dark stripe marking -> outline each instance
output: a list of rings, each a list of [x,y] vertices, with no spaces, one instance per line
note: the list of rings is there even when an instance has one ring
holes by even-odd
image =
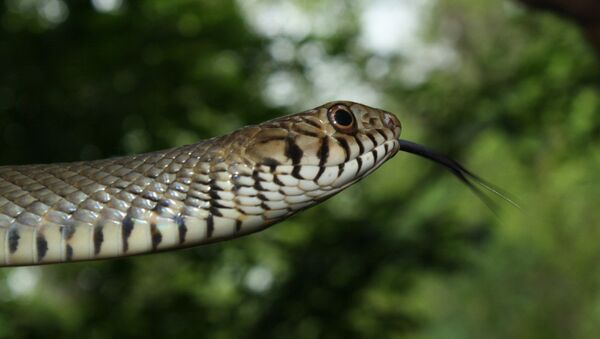
[[[235,230],[236,233],[240,231],[242,226],[242,221],[238,219],[236,219],[236,223]]]
[[[321,144],[319,150],[318,149],[317,155],[319,158],[319,166],[323,167],[327,162],[329,155],[329,138],[326,136],[321,139]]]
[[[367,137],[370,139],[374,146],[378,145],[377,144],[377,141],[375,137],[371,134],[370,133],[366,133]]]
[[[336,139],[340,145],[344,149],[345,153],[345,158],[344,162],[345,162],[349,161],[351,154],[351,150],[349,145],[346,139],[342,138],[336,138]]]
[[[263,165],[270,167],[271,172],[273,172],[275,171],[277,166],[280,165],[279,161],[276,160],[272,158],[265,158],[263,161]]]
[[[67,244],[66,247],[66,256],[65,260],[67,261],[71,261],[73,257],[73,249],[71,245]]]
[[[302,166],[294,166],[294,167],[291,174],[294,177],[301,180],[305,180],[304,179],[301,175],[300,172],[302,168]]]
[[[319,170],[316,176],[313,180],[316,184],[317,183],[319,178],[321,177],[324,172],[326,168],[324,166],[320,166]]]
[[[208,194],[211,198],[216,200],[217,199],[221,199],[221,198],[218,191],[216,191],[212,189],[208,192]]]
[[[292,137],[288,137],[286,140],[285,155],[290,159],[291,159],[293,165],[297,165],[300,161],[302,159],[303,153],[302,149],[297,145],[295,141]]]
[[[93,238],[94,248],[94,253],[96,256],[100,253],[104,239],[103,228],[103,226],[99,225],[94,228]]]
[[[9,231],[8,236],[9,252],[12,254],[16,252],[18,248],[19,242],[20,237],[18,232],[17,227],[12,227]]]
[[[152,246],[152,251],[156,251],[158,246],[162,241],[162,234],[158,229],[156,224],[151,222],[150,227]]]
[[[221,200],[211,200],[210,203],[211,208],[216,208],[214,209],[221,208],[230,208],[220,203]],[[222,212],[217,212],[220,213]]]
[[[48,243],[44,235],[40,233],[38,233],[36,238],[37,254],[38,262],[39,262],[44,258],[47,253],[48,247]]]
[[[182,215],[178,215],[175,219],[175,221],[178,226],[179,239],[179,243],[182,244],[185,242],[186,235],[188,230],[183,216]]]
[[[206,229],[207,238],[211,238],[214,231],[214,218],[212,214],[209,214],[206,221],[207,223],[207,231]]]
[[[128,239],[130,236],[132,232],[134,227],[134,223],[130,215],[127,215],[122,222],[122,243],[123,253],[127,252],[129,247],[128,243]]]
[[[269,201],[269,199],[261,193],[260,192],[257,196],[257,198],[261,200],[262,201]]]
[[[378,162],[378,160],[379,156],[378,151],[376,147],[371,153],[373,153],[374,160],[374,164]]]
[[[363,154],[365,150],[364,146],[362,142],[359,137],[355,136],[354,135],[354,139],[355,139],[357,144],[359,148],[359,154]]]
[[[356,159],[357,163],[357,169],[356,174],[357,176],[360,171],[362,167],[363,162],[362,161],[361,157],[357,157]]]
[[[376,133],[377,131],[386,141],[388,138],[385,132],[381,129],[376,129]]]
[[[338,179],[341,176],[344,171],[345,167],[345,163],[342,163],[338,165]]]
[[[62,236],[63,234],[63,239],[67,240],[71,239],[75,232],[75,228],[73,225],[69,225],[61,228]]]
[[[285,184],[279,179],[277,175],[274,175],[274,180],[273,178],[274,183],[278,185],[279,186],[285,186]]]
[[[158,212],[156,213],[161,214],[162,212],[162,208],[167,208],[171,205],[170,204],[168,200],[159,200],[153,209],[153,211]]]
[[[222,214],[218,208],[217,205],[211,205],[213,206],[209,207],[209,211],[212,215],[217,216],[222,216]],[[228,207],[221,206],[221,208],[226,208]]]

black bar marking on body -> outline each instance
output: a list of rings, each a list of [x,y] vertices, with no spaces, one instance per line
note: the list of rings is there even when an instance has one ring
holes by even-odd
[[[216,191],[212,189],[208,192],[208,194],[211,198],[216,200],[217,199],[221,199],[220,194],[219,196],[218,191]]]
[[[299,164],[303,156],[303,152],[301,148],[297,145],[295,141],[292,137],[288,137],[286,140],[285,155],[291,160],[293,165],[295,165]]]
[[[375,137],[370,133],[366,133],[367,137],[370,139],[374,146],[378,145],[377,144],[377,141]]]
[[[156,224],[155,223],[151,223],[150,225],[150,229],[152,245],[152,251],[156,251],[158,246],[162,241],[162,234],[158,229]]]
[[[325,166],[320,166],[319,170],[316,176],[313,180],[315,183],[318,183],[318,181],[324,172],[326,168]]]
[[[374,148],[372,152],[373,154],[374,159],[374,163],[377,163],[378,161],[379,156],[377,148]]]
[[[45,256],[47,252],[48,248],[48,243],[44,235],[40,233],[38,233],[36,239],[37,254],[38,262],[40,262]]]
[[[65,260],[67,261],[71,261],[73,257],[73,249],[71,245],[69,244],[67,244],[66,247],[66,256]]]
[[[336,138],[336,139],[340,145],[344,149],[345,153],[345,158],[344,162],[348,162],[350,158],[351,154],[351,149],[346,139],[340,137]]]
[[[280,165],[279,161],[276,160],[272,158],[265,158],[263,161],[263,165],[270,167],[271,172],[273,172],[277,169],[275,168]]]
[[[262,202],[260,206],[266,211],[268,211],[272,209],[264,202]]]
[[[357,157],[356,159],[357,163],[357,170],[355,175],[359,175],[358,174],[360,171],[362,167],[363,162],[362,161],[361,157]]]
[[[178,226],[179,243],[182,244],[185,242],[187,231],[188,230],[183,216],[179,215],[175,218],[175,222]]]
[[[16,252],[18,248],[20,236],[18,232],[18,231],[17,227],[13,226],[14,227],[11,227],[8,234],[8,238],[9,252],[12,254]]]
[[[206,224],[207,229],[206,230],[206,234],[207,238],[211,238],[214,231],[214,218],[212,214],[209,214],[206,220],[207,226]]]
[[[301,176],[300,172],[302,168],[302,166],[294,166],[294,167],[291,173],[292,176],[298,179],[302,180],[306,179]]]
[[[254,187],[256,190],[261,191],[265,190],[262,186],[261,182],[265,181],[260,177],[260,173],[256,170],[255,169],[252,173],[252,178],[255,182]]]
[[[224,190],[220,187],[219,188],[218,182],[214,179],[211,179],[211,181],[209,183],[210,190],[216,192]]]
[[[338,165],[338,178],[341,177],[341,176],[344,171],[345,167],[345,163],[342,163]]]
[[[123,253],[127,252],[129,247],[128,240],[132,232],[134,227],[134,223],[132,217],[129,215],[127,215],[122,222],[122,243]]]
[[[269,201],[269,200],[266,196],[261,193],[259,193],[258,195],[257,193],[257,198],[261,200],[262,201]]]
[[[96,256],[100,253],[104,239],[103,226],[101,225],[97,225],[94,229],[93,237],[94,249],[94,255],[97,255]]]
[[[219,206],[221,206],[221,208],[228,208],[217,204],[216,204],[209,207],[209,211],[212,215],[216,216],[221,217],[222,215],[221,211],[219,210]]]
[[[329,137],[326,136],[321,139],[321,144],[319,149],[317,153],[317,155],[319,158],[319,166],[323,167],[327,163],[329,156]]]
[[[242,221],[238,219],[236,219],[235,231],[236,233],[240,231],[242,226]]]
[[[279,186],[282,187],[286,186],[285,183],[284,183],[279,179],[277,175],[274,175],[274,177],[273,182]]]
[[[376,129],[376,132],[380,134],[386,141],[388,138],[385,132],[381,129]]]
[[[355,136],[354,135],[354,139],[355,139],[357,144],[359,148],[359,154],[363,154],[365,150],[364,146],[362,142],[359,137]]]
[[[161,200],[163,199],[159,200],[153,209],[153,211],[158,212],[156,213],[161,214],[162,210],[162,208],[167,208],[170,206],[170,202],[167,200]]]
[[[61,232],[64,240],[68,240],[71,239],[75,232],[76,231],[74,226],[71,224],[72,225],[68,225],[61,228]]]

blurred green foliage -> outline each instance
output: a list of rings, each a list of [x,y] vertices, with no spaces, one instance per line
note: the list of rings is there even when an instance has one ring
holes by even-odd
[[[600,201],[600,123],[599,70],[593,53],[574,27],[552,16],[527,12],[506,0],[430,0],[419,37],[424,44],[439,45],[447,61],[439,67],[429,67],[437,58],[420,60],[431,69],[420,72],[404,51],[376,52],[359,41],[365,2],[335,1],[287,2],[312,22],[283,18],[284,29],[264,32],[264,28],[282,22],[275,12],[257,18],[255,10],[278,5],[270,1],[118,1],[6,0],[0,7],[0,158],[3,164],[81,160],[151,150],[188,143],[319,104],[324,94],[373,93],[371,103],[397,113],[404,125],[404,137],[431,146],[464,161],[472,169],[516,195],[523,206],[522,213],[507,208],[496,218],[465,188],[445,172],[417,158],[402,153],[364,181],[323,204],[266,231],[233,241],[164,254],[98,262],[0,270],[0,338],[204,337],[209,338],[554,338],[594,338],[600,329],[600,231],[597,205]]]

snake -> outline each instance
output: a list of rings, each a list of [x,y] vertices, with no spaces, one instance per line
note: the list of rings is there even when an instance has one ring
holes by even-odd
[[[111,258],[166,251],[232,239],[262,230],[327,199],[369,175],[401,150],[419,155],[444,165],[478,193],[472,180],[499,194],[496,190],[453,160],[417,144],[399,138],[402,127],[399,119],[392,113],[350,101],[335,101],[298,113],[278,118],[256,125],[246,126],[226,135],[200,141],[194,144],[148,153],[98,160],[47,164],[0,166],[0,266],[36,265]]]

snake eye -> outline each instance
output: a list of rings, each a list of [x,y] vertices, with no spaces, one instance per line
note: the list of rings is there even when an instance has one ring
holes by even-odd
[[[345,105],[335,105],[329,109],[328,113],[328,117],[333,126],[339,131],[345,133],[351,133],[355,132],[356,128],[356,124],[354,116]]]

